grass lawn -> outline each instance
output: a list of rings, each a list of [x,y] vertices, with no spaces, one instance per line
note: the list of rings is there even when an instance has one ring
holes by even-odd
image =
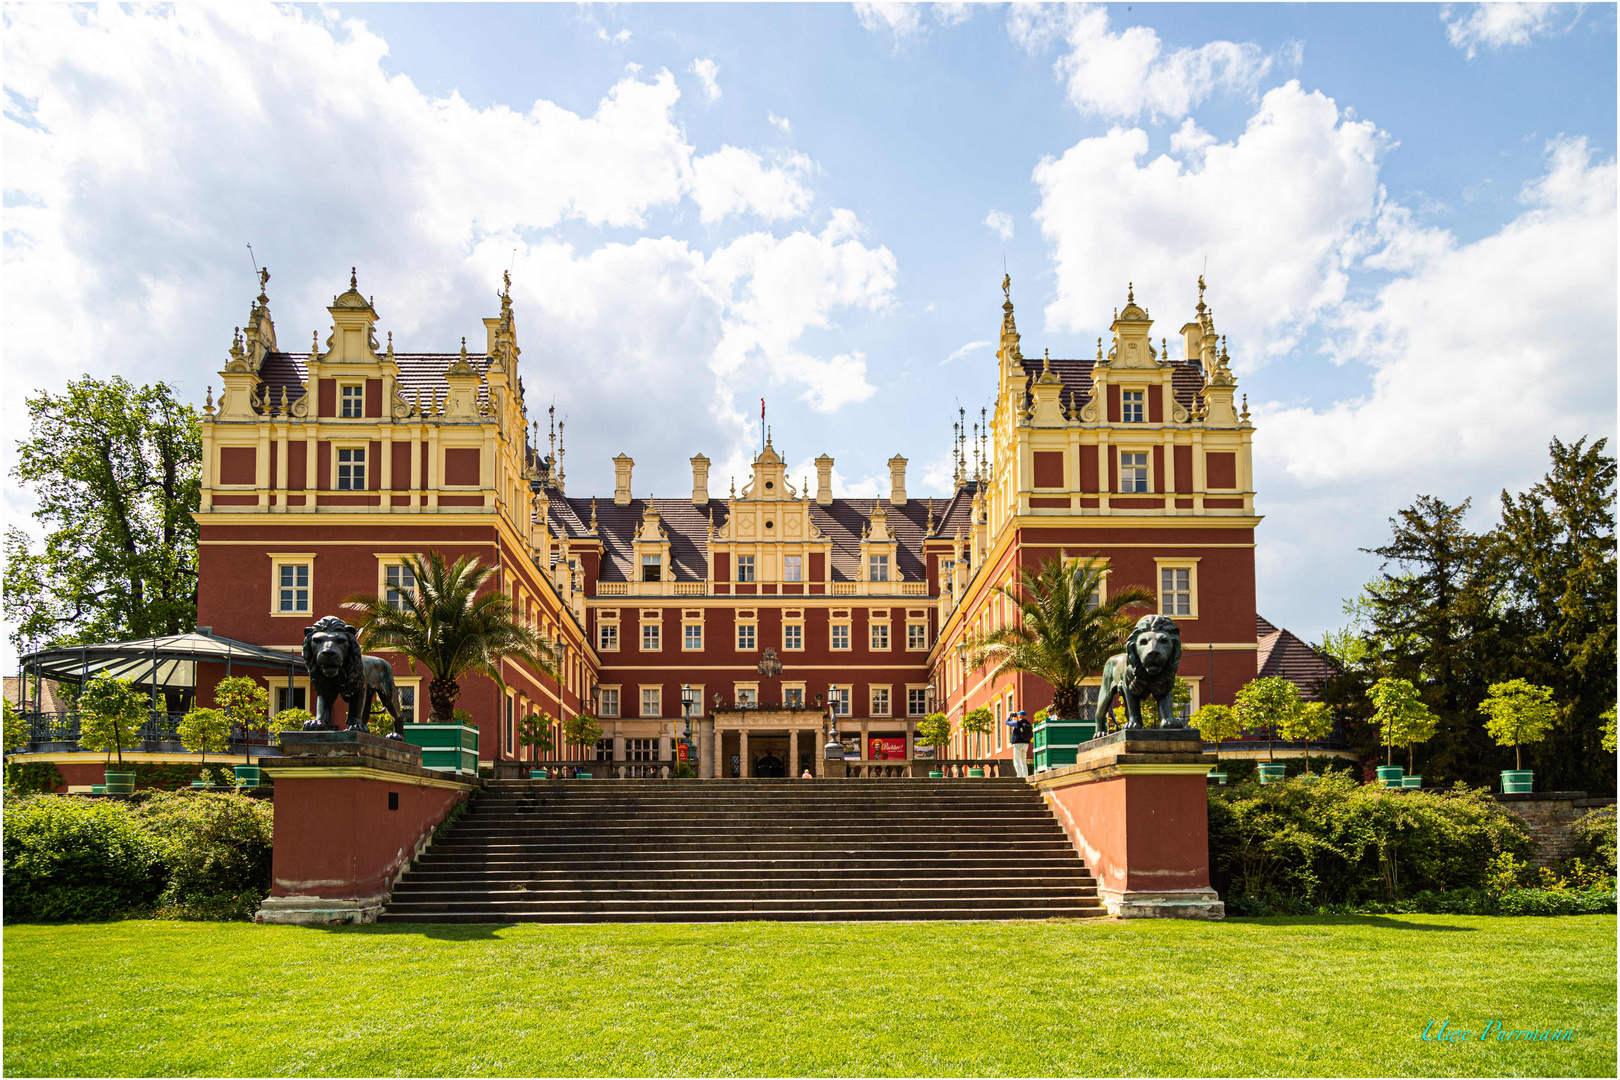
[[[486,1075],[1063,1075],[1067,1074],[1616,1075],[1616,919],[1369,916],[1194,922],[790,924],[759,923],[711,926],[288,927],[159,922],[7,927],[4,932],[4,1071],[6,1075],[325,1074]],[[1570,1042],[1481,1042],[1478,1033],[1493,1019],[1510,1029],[1573,1029]],[[1475,1033],[1468,1042],[1424,1042],[1419,1035],[1432,1019]]]

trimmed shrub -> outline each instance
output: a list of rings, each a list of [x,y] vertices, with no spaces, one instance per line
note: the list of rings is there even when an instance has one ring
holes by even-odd
[[[1314,907],[1296,898],[1282,897],[1273,900],[1245,897],[1226,902],[1229,916],[1432,914],[1500,916],[1553,916],[1616,913],[1616,894],[1612,887],[1580,890],[1515,889],[1498,894],[1483,889],[1464,889],[1445,891],[1421,891],[1410,897],[1388,902],[1372,901],[1360,904],[1327,904]]]
[[[13,761],[5,765],[5,787],[13,794],[24,796],[52,792],[63,783],[63,778],[53,762],[27,761]]]
[[[127,806],[119,802],[42,794],[8,805],[4,810],[3,870],[5,895],[4,918],[7,923],[106,919],[149,910],[164,886],[163,844],[139,826]]]
[[[168,881],[159,898],[160,916],[191,918],[248,918],[270,889],[273,814],[270,804],[231,793],[182,791],[152,794],[132,807],[138,824],[162,846]]]
[[[1572,827],[1575,837],[1575,847],[1574,858],[1578,858],[1591,867],[1612,877],[1616,874],[1616,828],[1617,818],[1616,807],[1612,805],[1591,810],[1575,822]]]
[[[1449,792],[1394,791],[1374,785],[1362,785],[1341,771],[1309,783],[1245,784],[1209,792],[1210,867],[1213,883],[1225,899],[1253,898],[1276,906],[1290,899],[1313,908],[1326,904],[1357,904],[1400,899],[1420,892],[1485,888],[1487,869],[1503,851],[1522,858],[1532,846],[1525,828],[1484,792],[1460,785]]]

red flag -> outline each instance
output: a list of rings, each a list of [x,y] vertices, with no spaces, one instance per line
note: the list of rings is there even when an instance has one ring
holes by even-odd
[[[761,401],[761,415],[762,423],[764,422],[766,413],[765,399],[762,396]]]

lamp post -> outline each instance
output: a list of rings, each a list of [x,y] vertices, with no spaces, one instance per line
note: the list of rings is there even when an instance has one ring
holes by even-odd
[[[689,749],[688,762],[700,762],[702,758],[692,731],[692,711],[698,700],[698,693],[689,685],[684,684],[681,688],[681,700],[685,722],[684,737]]]

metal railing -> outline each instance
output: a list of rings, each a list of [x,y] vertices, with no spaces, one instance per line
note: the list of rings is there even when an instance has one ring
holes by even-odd
[[[91,752],[80,746],[80,714],[75,710],[24,713],[21,718],[28,725],[29,739],[22,752]],[[178,726],[186,714],[154,710],[149,712],[138,733],[136,742],[124,750],[138,751],[179,748]],[[234,725],[228,741],[231,749],[225,753],[239,753],[238,747],[274,745],[264,732],[245,732],[240,725]]]

